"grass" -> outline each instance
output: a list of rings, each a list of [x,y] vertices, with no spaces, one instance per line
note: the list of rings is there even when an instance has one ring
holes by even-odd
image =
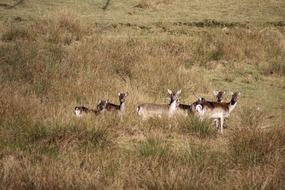
[[[58,2],[29,0],[8,11],[0,6],[0,167],[0,189],[202,189],[284,189],[285,168],[284,155],[284,103],[285,99],[284,70],[284,1],[259,2],[255,1],[204,1],[147,1],[139,0],[131,2],[127,1],[111,2],[106,10],[102,10],[103,3],[86,0],[79,3],[75,1],[62,1]],[[241,96],[237,106],[226,122],[229,127],[220,135],[210,120],[201,121],[195,117],[155,118],[142,122],[135,113],[135,106],[145,102],[168,103],[167,89],[177,90],[182,89],[180,102],[190,104],[198,99],[192,94],[214,100],[211,90],[241,91]],[[94,109],[99,99],[107,99],[118,104],[117,92],[129,91],[126,103],[126,113],[122,119],[115,114],[105,114],[98,117],[90,115],[80,118],[75,118],[72,108],[80,104]],[[12,0],[3,2],[11,4]],[[55,8],[65,6],[62,10]],[[226,102],[231,98],[228,94]]]
[[[106,23],[122,23],[126,22],[133,23],[168,22],[177,22],[182,21],[186,22],[190,20],[195,21],[201,21],[207,19],[229,22],[255,22],[255,23],[283,21],[284,19],[284,2],[281,0],[266,2],[254,0],[237,2],[233,0],[229,1],[215,1],[215,2],[208,0],[203,2],[197,1],[190,2],[183,0],[179,0],[174,3],[174,2],[159,0],[152,1],[146,0],[142,0],[128,1],[124,0],[119,2],[111,1],[107,9],[102,10],[107,1],[96,2],[89,0],[85,0],[81,2],[73,1],[51,2],[47,0],[39,1],[31,0],[18,6],[22,11],[18,11],[14,9],[10,10],[3,10],[0,16],[4,19],[19,17],[26,19],[33,19],[35,15],[46,14],[59,7],[63,8],[76,10],[84,18],[93,23],[95,18],[97,22]],[[143,8],[135,8],[139,5]]]
[[[195,135],[200,138],[213,137],[217,134],[218,129],[215,129],[213,126],[213,122],[210,120],[201,120],[195,116],[190,117],[184,118],[183,117],[179,123],[179,125],[184,133],[189,133],[193,135]]]
[[[159,142],[159,141],[160,140],[155,137],[151,137],[153,138],[149,138],[144,142],[139,143],[137,147],[141,156],[144,157],[154,156],[163,157],[167,154],[169,149],[167,145],[167,144]]]
[[[260,129],[243,129],[246,133],[243,132],[242,137],[240,136],[241,132],[240,130],[236,131],[234,135],[230,139],[229,148],[230,146],[230,152],[235,163],[237,163],[246,166],[253,166],[255,167],[260,165],[264,165],[267,163],[276,161],[270,156],[273,155],[277,152],[283,154],[284,152],[279,150],[281,144],[283,144],[282,136],[284,135],[282,131],[280,131],[284,128],[278,128],[273,130],[267,131],[263,131]]]

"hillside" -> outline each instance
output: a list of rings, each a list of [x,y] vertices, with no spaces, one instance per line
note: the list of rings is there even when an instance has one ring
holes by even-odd
[[[0,189],[223,189],[285,189],[285,183],[285,87],[285,2],[281,0],[262,1],[252,0],[247,1],[221,0],[216,1],[156,0],[112,1],[70,0],[50,1],[25,0],[13,7],[17,1],[2,0],[0,6]],[[144,102],[168,104],[167,89],[176,90],[183,89],[179,102],[190,104],[197,100],[197,96],[213,100],[212,90],[226,90],[226,101],[230,100],[229,92],[241,92],[237,106],[226,122],[227,127],[223,135],[219,133],[210,120],[201,121],[195,117],[155,118],[143,121],[135,113],[136,106]],[[117,92],[129,92],[126,102],[126,112],[121,120],[117,114],[87,115],[81,118],[75,117],[73,110],[75,106],[83,105],[94,109],[99,100],[108,99],[114,103],[118,103]]]

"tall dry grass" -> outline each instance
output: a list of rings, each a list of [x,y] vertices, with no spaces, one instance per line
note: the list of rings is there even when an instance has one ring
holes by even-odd
[[[229,34],[225,34],[219,29],[211,29],[197,33],[193,36],[158,38],[112,37],[92,31],[75,15],[64,10],[24,25],[10,23],[1,28],[0,55],[0,104],[0,189],[222,189],[284,189],[285,146],[284,119],[279,122],[272,120],[276,125],[270,128],[260,129],[260,120],[267,117],[251,110],[237,113],[225,136],[220,136],[208,121],[200,121],[194,118],[160,119],[153,119],[143,122],[134,113],[136,104],[144,102],[168,103],[166,89],[182,89],[181,102],[190,103],[196,100],[189,89],[194,89],[196,94],[209,95],[214,86],[210,71],[214,70],[218,72],[237,70],[233,78],[245,79],[238,69],[250,65],[253,71],[264,77],[273,72],[275,78],[284,74],[282,61],[283,57],[282,40],[284,41],[284,28],[231,28]],[[72,110],[76,105],[84,105],[94,108],[99,98],[109,99],[113,102],[118,102],[117,92],[128,91],[130,95],[126,101],[127,107],[126,114],[122,120],[114,114],[107,114],[97,117],[91,115],[79,119],[74,117]],[[247,105],[241,101],[238,109],[242,109]]]

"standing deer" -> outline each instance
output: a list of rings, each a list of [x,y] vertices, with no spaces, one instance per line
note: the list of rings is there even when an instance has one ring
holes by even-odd
[[[234,93],[230,93],[232,94],[232,98],[230,102],[226,103],[218,102],[212,102],[201,99],[201,102],[197,105],[196,106],[196,110],[198,114],[198,115],[201,119],[206,118],[220,119],[220,127],[221,133],[223,133],[223,129],[224,119],[228,117],[229,117],[230,113],[233,111],[237,104],[238,96],[240,96],[240,92],[236,92]]]
[[[204,100],[203,98],[201,99],[200,99],[189,105],[185,104],[181,104],[179,103],[177,112],[182,113],[186,115],[190,113],[194,113],[195,112],[195,108],[200,102]],[[222,102],[224,98],[225,92],[223,91],[213,91],[214,96],[217,98],[217,102]]]
[[[213,93],[216,98],[217,98],[217,102],[222,102],[224,98],[225,92],[226,91],[218,91],[214,90]]]
[[[146,103],[142,104],[137,107],[137,114],[143,118],[144,119],[146,119],[150,117],[158,117],[165,116],[172,117],[175,113],[177,109],[178,96],[181,94],[181,90],[180,90],[176,92],[172,92],[172,91],[168,89],[168,94],[170,97],[170,103],[168,104],[162,104]]]
[[[195,102],[189,105],[187,104],[180,104],[180,102],[177,108],[177,114],[181,114],[185,116],[187,116],[188,114],[192,114],[196,111],[195,110],[196,105],[200,102],[198,101]]]

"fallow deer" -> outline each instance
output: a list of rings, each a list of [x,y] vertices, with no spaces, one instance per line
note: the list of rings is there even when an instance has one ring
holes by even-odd
[[[223,102],[225,93],[225,91],[218,91],[214,90],[213,93],[216,98],[217,98],[217,102]],[[214,119],[214,121],[216,125],[217,129],[218,127],[218,121],[219,123],[218,119]],[[227,125],[225,125],[224,128],[227,128],[225,126]]]
[[[180,114],[186,116],[189,114],[190,114],[194,113],[195,109],[195,104],[196,106],[195,102],[189,105],[187,104],[180,104],[180,102],[177,108],[177,114]]]
[[[77,117],[80,117],[84,114],[90,113],[92,111],[88,108],[83,106],[77,106],[74,108],[74,112]]]
[[[217,102],[222,102],[224,98],[225,92],[226,91],[218,91],[214,90],[213,93],[216,98],[217,98]]]
[[[101,100],[99,104],[98,103],[97,108],[100,104],[101,103],[106,103],[106,105],[105,110],[110,112],[115,111],[117,111],[121,116],[124,113],[125,109],[125,105],[126,97],[128,96],[128,92],[124,93],[118,93],[119,101],[120,104],[119,105],[115,104],[112,103],[107,100]]]
[[[189,105],[185,104],[181,104],[179,103],[177,112],[182,113],[186,115],[190,113],[194,113],[195,111],[195,106],[200,103],[200,102],[205,99],[198,99],[200,100],[196,101],[193,103]],[[215,91],[214,89],[213,93],[216,98],[217,98],[217,102],[221,102],[223,101],[225,92],[223,91]]]
[[[201,102],[197,105],[196,106],[196,110],[198,114],[198,115],[201,119],[206,118],[220,119],[220,129],[222,134],[223,132],[223,128],[224,118],[227,118],[236,106],[237,104],[238,96],[240,96],[240,92],[234,92],[236,93],[232,93],[232,98],[230,102],[226,103],[216,102],[212,102],[201,99]]]
[[[168,89],[168,93],[170,97],[170,103],[168,104],[162,104],[146,103],[142,104],[137,107],[137,114],[143,118],[144,119],[146,119],[150,117],[158,117],[165,116],[172,117],[175,113],[177,109],[178,96],[181,94],[181,90],[180,90],[176,92],[172,92],[172,91]]]
[[[80,117],[89,113],[93,113],[93,114],[97,115],[101,112],[105,110],[103,109],[106,109],[106,102],[102,102],[102,104],[101,102],[99,107],[97,104],[97,109],[95,110],[96,109],[91,109],[84,106],[77,106],[74,108],[74,112],[77,117]]]

